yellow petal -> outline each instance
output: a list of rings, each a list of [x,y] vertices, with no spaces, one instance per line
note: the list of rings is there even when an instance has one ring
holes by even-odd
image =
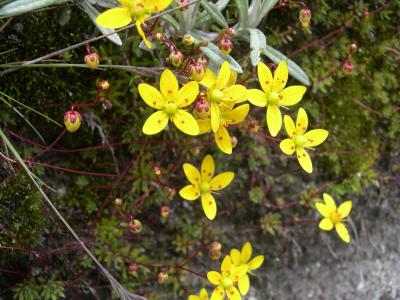
[[[301,100],[303,96],[306,91],[306,87],[302,86],[290,86],[292,87],[285,88],[279,95],[280,98],[279,105],[286,106],[291,106],[296,104]]]
[[[302,108],[301,107],[298,111],[296,122],[296,131],[301,134],[303,134],[306,132],[308,125],[308,119],[306,111]]]
[[[211,271],[207,273],[207,278],[210,283],[214,285],[218,285],[222,283],[222,278],[221,274],[215,271]]]
[[[292,139],[285,139],[281,141],[279,145],[282,152],[288,155],[292,155],[295,151],[295,145]]]
[[[344,218],[348,216],[352,208],[352,201],[348,200],[348,201],[343,202],[338,208],[337,212],[341,215],[341,218]]]
[[[199,135],[210,132],[211,130],[211,119],[209,118],[205,119],[198,119],[196,120],[198,124],[199,128]]]
[[[211,112],[210,110],[211,118],[211,127],[213,132],[217,132],[220,126],[220,117],[221,113],[219,108],[217,104],[213,101],[211,101]]]
[[[201,183],[200,182],[201,177],[200,173],[197,168],[192,165],[188,163],[184,163],[183,166],[183,168],[185,175],[189,181],[191,183],[196,186]]]
[[[260,255],[255,257],[247,264],[250,270],[255,270],[259,268],[260,268],[264,261],[264,256]]]
[[[278,133],[282,126],[282,115],[280,110],[278,106],[276,105],[268,105],[266,116],[267,123],[271,136],[275,137]]]
[[[227,86],[231,86],[235,84],[237,79],[237,72],[231,69],[231,72],[230,77],[228,81]]]
[[[138,87],[138,91],[141,97],[145,102],[148,105],[154,108],[159,110],[164,108],[165,106],[165,102],[164,98],[161,94],[157,89],[150,85],[145,83],[141,83]]]
[[[223,96],[222,100],[228,102],[240,102],[246,100],[246,87],[242,85],[232,85],[224,90],[223,92],[224,96]]]
[[[265,107],[267,104],[267,100],[264,92],[258,89],[248,89],[246,92],[246,99],[252,104],[259,107]]]
[[[284,119],[285,129],[289,137],[293,137],[296,133],[296,128],[293,120],[290,116],[286,115],[285,114]]]
[[[246,242],[243,246],[241,252],[241,260],[243,263],[247,263],[250,259],[252,254],[252,247],[250,243],[248,242]]]
[[[179,195],[183,198],[191,201],[197,199],[200,195],[200,193],[198,187],[194,185],[187,185],[179,191]]]
[[[296,150],[297,158],[300,164],[300,165],[303,169],[304,170],[309,173],[312,173],[313,168],[312,166],[312,162],[309,155],[305,150],[304,148],[297,148]]]
[[[215,166],[214,161],[211,155],[207,155],[203,160],[202,162],[201,169],[201,175],[202,181],[207,181],[207,182],[213,177],[215,170]]]
[[[165,128],[168,123],[168,115],[163,111],[158,111],[154,113],[146,120],[142,130],[146,135],[151,135],[156,134],[160,132]]]
[[[249,104],[245,104],[237,107],[232,110],[224,115],[224,119],[226,120],[227,124],[237,124],[242,122],[246,117],[248,113],[250,108]]]
[[[214,198],[210,193],[206,193],[201,195],[202,205],[204,211],[207,218],[211,220],[212,220],[215,218],[217,209],[216,203]]]
[[[282,60],[275,71],[274,75],[274,79],[272,89],[272,91],[278,92],[282,91],[286,84],[288,79],[288,69],[286,61]]]
[[[121,28],[131,23],[132,21],[129,9],[122,7],[118,7],[116,8],[112,8],[105,11],[99,15],[98,15],[96,19],[96,23],[101,26],[106,28],[115,29]]]
[[[339,236],[344,242],[349,243],[350,241],[350,237],[349,233],[347,229],[343,223],[337,223],[335,226],[335,228]]]
[[[315,205],[317,210],[323,217],[328,218],[329,218],[330,214],[336,210],[334,210],[332,211],[331,209],[327,207],[324,203],[320,202],[317,202]]]
[[[199,93],[199,86],[197,82],[195,81],[191,81],[186,84],[178,91],[177,95],[177,99],[178,107],[185,107],[189,105],[195,101]]]
[[[204,288],[203,287],[200,291],[199,297],[200,295],[200,300],[208,300],[208,294],[206,289]]]
[[[219,287],[215,288],[211,296],[210,300],[224,300],[225,298],[225,289],[221,286],[217,286]]]
[[[240,292],[243,296],[247,294],[249,290],[250,286],[250,280],[248,275],[246,274],[240,279],[239,279],[238,283],[238,287]]]
[[[179,88],[178,82],[174,74],[168,69],[166,69],[162,74],[160,80],[160,88],[161,94],[165,97],[163,98],[167,101],[175,102],[176,98]]]
[[[336,204],[334,200],[329,194],[325,193],[324,192],[323,197],[325,204],[330,211],[332,212],[336,211]]]
[[[231,272],[231,276],[230,276],[234,282],[236,282],[242,278],[244,276],[245,276],[248,270],[248,266],[244,264],[238,267],[233,267]]]
[[[229,62],[225,61],[224,62],[223,64],[222,64],[220,69],[218,75],[216,82],[216,87],[217,89],[221,89],[227,86],[227,84],[230,78],[230,67]]]
[[[231,249],[230,254],[231,260],[234,265],[239,265],[241,264],[240,255],[240,251],[237,249]]]
[[[315,129],[307,132],[304,135],[307,141],[306,147],[313,147],[319,145],[323,142],[325,141],[329,134],[327,130],[321,129]]]
[[[195,295],[189,295],[188,300],[202,300],[199,296]]]
[[[153,6],[153,11],[156,12],[160,12],[164,10],[171,4],[172,0],[152,0]]]
[[[329,218],[325,218],[321,220],[319,224],[319,228],[323,230],[328,231],[333,229],[334,225],[330,219]]]
[[[210,183],[210,189],[214,191],[223,189],[224,188],[228,186],[234,178],[234,173],[232,172],[224,172],[220,174],[219,174],[210,180],[209,185]]]
[[[207,68],[205,72],[205,74],[203,78],[200,82],[200,84],[206,86],[208,88],[210,88],[214,86],[216,82],[217,78],[215,74],[209,69]]]
[[[147,38],[142,28],[142,24],[144,23],[144,17],[142,16],[138,17],[135,17],[135,23],[137,30],[139,34],[142,38],[146,46],[150,49],[152,48],[152,44]]]
[[[231,271],[232,263],[231,258],[228,254],[227,256],[225,256],[221,264],[221,272],[225,273],[226,272]]]
[[[258,77],[260,84],[261,87],[266,94],[268,94],[271,92],[271,88],[273,83],[273,78],[272,74],[270,70],[264,63],[260,62],[257,67]]]
[[[236,287],[232,287],[226,291],[226,294],[229,300],[240,300],[242,299],[240,294],[237,288]]]
[[[197,122],[193,116],[189,113],[181,109],[178,109],[172,116],[172,120],[176,127],[181,131],[189,135],[195,136],[199,134],[200,131],[199,126]]]
[[[221,151],[227,154],[231,154],[232,152],[232,143],[231,138],[227,130],[224,126],[220,126],[219,130],[215,133],[214,134],[215,141],[217,145]]]

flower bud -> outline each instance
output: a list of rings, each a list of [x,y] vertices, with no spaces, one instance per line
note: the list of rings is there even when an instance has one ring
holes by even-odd
[[[138,268],[137,264],[133,263],[131,263],[128,268],[129,270],[129,272],[134,273],[136,273]]]
[[[98,84],[98,88],[103,90],[104,91],[108,90],[110,86],[109,81],[105,80],[101,80]]]
[[[235,136],[231,136],[231,140],[232,148],[235,148],[237,145],[238,141],[236,137]]]
[[[141,232],[142,230],[142,224],[139,220],[135,219],[134,219],[129,222],[129,228],[132,233],[137,234]]]
[[[201,119],[206,119],[210,117],[210,107],[208,101],[204,99],[199,99],[201,100],[196,101],[195,106],[196,116]]]
[[[192,151],[193,153],[193,155],[198,156],[200,153],[200,148],[198,147],[194,147]]]
[[[161,169],[159,165],[155,165],[154,164],[153,169],[154,174],[158,176],[161,175]]]
[[[347,75],[351,74],[353,70],[354,67],[350,60],[347,60],[343,63],[342,68],[343,72]]]
[[[229,36],[234,36],[236,33],[234,29],[233,28],[229,28],[226,30],[226,34],[231,35]]]
[[[172,200],[176,193],[176,190],[173,188],[169,188],[168,191],[167,199],[170,200]]]
[[[80,113],[74,110],[70,110],[64,113],[64,123],[68,132],[74,132],[78,130],[80,126],[82,121],[82,117]]]
[[[257,121],[255,120],[250,120],[248,123],[249,129],[250,127],[251,132],[258,132],[259,130],[259,126]]]
[[[163,33],[159,32],[155,35],[155,39],[158,41],[162,41],[164,38],[164,37]]]
[[[194,42],[194,37],[190,34],[185,34],[183,37],[182,41],[184,45],[189,46],[191,46]]]
[[[221,256],[221,250],[215,249],[210,249],[208,253],[210,258],[213,260],[218,260]]]
[[[220,40],[219,44],[219,48],[221,52],[225,55],[229,55],[233,48],[233,44],[231,40],[227,38],[224,38]]]
[[[200,64],[196,63],[198,64],[191,64],[188,68],[190,75],[191,79],[192,79],[199,82],[200,81],[204,78],[205,73],[205,69],[204,65]]]
[[[169,60],[173,66],[178,67],[181,65],[184,59],[184,56],[180,51],[176,50],[177,51],[172,51],[169,56]]]
[[[98,54],[94,52],[90,53],[89,53],[84,57],[84,61],[87,66],[92,69],[96,69],[98,67],[100,58]]]
[[[207,59],[205,57],[201,57],[197,59],[197,63],[204,66],[205,68],[208,64],[208,62]]]
[[[210,250],[221,250],[222,248],[222,246],[219,242],[215,241],[211,243],[210,246]]]
[[[188,6],[186,6],[183,5],[185,5],[189,3],[189,0],[178,0],[178,5],[180,6],[185,6],[179,9],[182,11],[184,11],[188,9]]]
[[[161,207],[160,211],[161,217],[165,219],[168,218],[170,211],[170,210],[169,206],[165,205]]]
[[[349,45],[348,49],[349,53],[353,54],[357,52],[358,48],[357,44],[355,43],[353,43]]]
[[[159,284],[165,284],[168,280],[168,274],[165,272],[162,272],[158,273],[158,280]]]
[[[312,14],[310,9],[306,8],[304,8],[300,11],[299,18],[300,22],[303,28],[308,28],[310,25],[311,18]]]
[[[121,198],[117,198],[114,200],[114,204],[118,207],[121,207],[123,204],[123,200]]]

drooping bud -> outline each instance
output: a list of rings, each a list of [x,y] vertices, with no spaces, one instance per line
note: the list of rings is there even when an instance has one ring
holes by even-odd
[[[161,217],[165,219],[168,218],[170,211],[170,210],[169,206],[165,205],[161,207],[160,211]]]
[[[235,136],[231,136],[231,140],[232,148],[235,148],[237,145],[238,141],[236,137]]]
[[[159,165],[155,165],[154,164],[153,169],[154,174],[158,176],[161,175],[161,169]]]
[[[142,224],[139,220],[135,219],[134,219],[129,222],[129,228],[132,233],[137,234],[141,232],[142,230]]]
[[[299,17],[300,22],[303,28],[309,28],[312,15],[312,14],[311,10],[307,8],[303,8],[300,12]]]
[[[203,64],[195,63],[197,64],[192,64],[188,66],[189,73],[191,78],[192,79],[199,82],[200,81],[204,78],[205,72],[205,67]]]
[[[231,40],[225,37],[221,39],[218,45],[221,52],[225,55],[229,55],[233,48],[233,44]]]
[[[98,88],[99,88],[105,91],[109,89],[110,86],[109,81],[105,80],[101,80],[98,84]]]
[[[114,200],[114,204],[118,207],[121,207],[123,204],[123,200],[121,198],[117,198]]]
[[[358,48],[357,44],[355,43],[353,43],[349,45],[348,48],[348,52],[351,54],[353,54],[357,52]]]
[[[210,248],[211,249],[217,250],[221,250],[222,248],[222,246],[219,242],[215,241],[211,243]]]
[[[168,274],[165,272],[162,272],[158,273],[158,280],[159,284],[165,284],[168,280]]]
[[[77,111],[74,110],[70,110],[64,113],[64,123],[67,131],[72,133],[78,130],[80,126],[82,121],[82,117],[80,113]]]
[[[351,74],[354,68],[354,67],[350,60],[347,60],[343,63],[342,68],[343,72],[347,75]]]
[[[209,104],[207,100],[203,98],[200,98],[197,102],[196,100],[195,106],[196,116],[201,119],[206,119],[210,117],[210,108]]]
[[[158,41],[162,41],[164,38],[164,37],[163,33],[159,32],[155,35],[155,39]]]
[[[176,50],[177,51],[172,51],[169,56],[169,60],[173,66],[178,67],[181,65],[184,59],[184,56],[180,51]]]
[[[201,57],[197,59],[197,63],[204,66],[205,67],[207,67],[208,63],[208,61],[204,56],[202,57]]]
[[[192,152],[194,156],[198,156],[200,153],[200,148],[198,147],[194,147],[192,150]]]
[[[217,260],[221,257],[221,253],[222,245],[218,242],[214,242],[210,245],[209,249],[209,253],[208,251],[209,257],[213,260]]]
[[[92,69],[96,69],[98,67],[100,58],[98,54],[94,52],[92,52],[85,55],[84,60],[85,64],[90,68]]]
[[[191,46],[194,42],[194,37],[190,34],[185,34],[183,37],[182,41],[184,45],[189,46]]]
[[[138,268],[137,264],[133,263],[130,263],[128,268],[130,273],[136,273]]]

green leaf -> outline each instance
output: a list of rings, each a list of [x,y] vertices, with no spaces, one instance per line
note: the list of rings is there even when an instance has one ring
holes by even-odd
[[[266,55],[267,57],[271,59],[274,63],[279,64],[280,61],[285,60],[286,60],[287,64],[288,64],[289,74],[307,86],[309,86],[310,82],[309,78],[305,72],[296,63],[291,60],[286,56],[277,50],[267,45],[265,49],[262,50],[262,54]]]
[[[223,61],[227,61],[229,62],[232,69],[239,73],[242,73],[243,71],[241,67],[237,61],[230,56],[228,55],[223,55],[219,49],[216,45],[210,42],[209,42],[207,47],[202,47],[200,48],[203,53],[213,62],[218,66],[222,65]]]
[[[239,15],[239,28],[245,28],[247,27],[248,17],[248,11],[249,7],[248,0],[235,0],[236,5],[238,9]]]
[[[6,17],[19,15],[37,9],[39,9],[53,5],[56,5],[68,2],[68,0],[16,0],[1,7],[0,10],[0,17]]]
[[[224,17],[218,8],[214,3],[206,1],[207,0],[202,0],[201,3],[201,4],[204,8],[210,15],[213,20],[222,27],[224,28],[228,28],[228,24]]]
[[[163,20],[174,28],[176,32],[178,32],[180,28],[180,24],[170,15],[166,14],[167,15],[164,15],[160,18]]]
[[[250,34],[250,47],[252,50],[250,54],[250,57],[252,65],[255,66],[259,63],[260,59],[261,50],[266,48],[267,47],[265,34],[259,30],[255,28],[249,28],[248,30]]]
[[[88,0],[83,0],[80,4],[80,5],[85,12],[100,31],[101,33],[105,34],[109,34],[116,31],[106,28],[98,25],[96,21],[96,17],[100,14],[92,5]],[[114,33],[115,34],[108,35],[106,38],[108,39],[119,46],[121,46],[122,42],[118,34]]]
[[[208,11],[204,11],[199,14],[196,19],[195,26],[198,26],[203,24],[211,20],[211,17]],[[218,10],[221,11],[226,7],[229,2],[229,0],[220,0],[215,3],[215,4]]]

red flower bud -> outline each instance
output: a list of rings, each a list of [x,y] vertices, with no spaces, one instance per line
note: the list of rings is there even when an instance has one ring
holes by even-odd
[[[155,165],[154,164],[153,169],[154,174],[158,176],[161,175],[161,169],[159,165]]]
[[[233,48],[233,44],[231,40],[227,38],[224,38],[220,40],[219,44],[219,48],[221,52],[225,55],[229,55]]]
[[[130,263],[128,268],[131,273],[135,273],[137,271],[138,267],[135,263]]]
[[[159,274],[158,272],[158,280],[159,284],[163,284],[167,282],[168,280],[168,274],[164,272],[160,272]]]
[[[169,60],[173,66],[178,67],[181,65],[184,59],[184,56],[180,51],[176,50],[177,51],[172,51],[169,56]]]
[[[94,52],[90,53],[89,52],[86,56],[85,54],[84,60],[85,64],[90,68],[95,69],[98,67],[100,58],[98,54]]]
[[[347,60],[343,63],[342,68],[343,72],[347,75],[351,74],[354,68],[354,67],[350,60]]]
[[[205,72],[205,67],[203,64],[195,63],[197,64],[192,64],[188,66],[188,70],[191,78],[192,79],[199,82],[200,81],[204,78]]]
[[[74,110],[70,110],[64,113],[64,123],[66,127],[66,130],[70,132],[74,132],[78,130],[80,126],[82,121],[82,117],[80,113]]]
[[[196,101],[195,106],[195,110],[197,117],[199,117],[201,119],[206,119],[210,117],[210,107],[208,101],[204,99],[199,99],[201,100]]]
[[[136,234],[141,232],[142,230],[142,225],[140,221],[136,219],[134,219],[129,222],[129,228],[132,233]]]
[[[306,8],[304,8],[300,11],[299,18],[300,22],[303,28],[308,28],[310,25],[311,18],[312,14],[310,9]]]
[[[166,218],[169,216],[170,210],[169,206],[165,205],[161,207],[160,211],[161,217],[165,219]]]
[[[105,80],[101,80],[98,84],[98,88],[104,90],[108,90],[110,86],[109,81]]]

